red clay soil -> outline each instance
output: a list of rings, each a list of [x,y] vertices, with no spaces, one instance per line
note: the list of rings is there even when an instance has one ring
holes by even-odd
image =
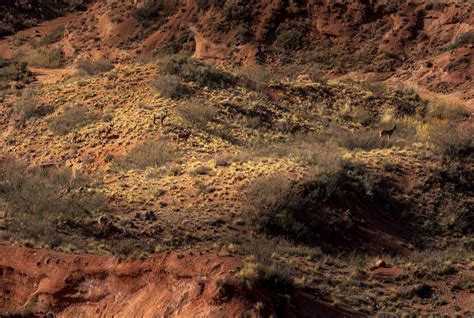
[[[13,247],[4,243],[0,244],[0,316],[29,309],[38,314],[51,312],[63,317],[153,317],[159,315],[178,317],[236,317],[251,309],[252,305],[248,300],[237,296],[225,301],[220,300],[217,283],[219,279],[231,276],[238,262],[234,259],[212,255],[198,255],[190,253],[169,253],[159,254],[151,259],[123,262],[109,256],[72,255],[48,251]]]
[[[337,309],[304,293],[292,295],[290,299],[281,298],[273,291],[258,289],[248,291],[239,287],[235,275],[238,265],[242,263],[239,258],[192,252],[170,252],[158,254],[151,258],[141,260],[121,261],[111,256],[83,255],[76,255],[36,249],[14,247],[6,243],[0,243],[0,317],[22,317],[27,314],[31,317],[43,317],[52,314],[56,317],[199,317],[277,317],[278,308],[286,307],[283,316],[298,317],[357,317],[362,315],[349,312],[341,308]]]

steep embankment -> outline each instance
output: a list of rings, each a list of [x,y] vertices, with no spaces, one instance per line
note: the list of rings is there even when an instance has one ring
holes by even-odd
[[[459,92],[466,100],[474,97],[472,53],[474,33],[474,12],[470,3],[441,3],[427,4],[422,1],[416,3],[372,1],[365,2],[325,1],[304,1],[263,0],[245,2],[229,1],[215,4],[211,1],[184,1],[177,5],[173,2],[157,1],[160,5],[144,5],[142,1],[133,6],[127,1],[101,1],[92,5],[82,20],[69,24],[64,49],[71,55],[78,51],[114,57],[140,56],[162,53],[192,53],[196,58],[213,59],[247,64],[260,63],[301,63],[340,74],[355,71],[368,74],[373,79],[386,79],[394,75],[397,81],[408,80],[427,88],[432,92],[445,93]]]
[[[99,313],[101,317],[150,317],[161,314],[184,317],[237,317],[252,308],[249,302],[240,294],[225,300],[225,294],[221,296],[217,280],[229,277],[236,266],[236,261],[227,257],[172,253],[162,254],[146,260],[123,263],[110,257],[70,255],[38,250],[16,248],[0,243],[0,293],[0,315],[10,313],[27,314],[28,312],[43,313],[51,312],[60,313],[59,317],[92,317]]]

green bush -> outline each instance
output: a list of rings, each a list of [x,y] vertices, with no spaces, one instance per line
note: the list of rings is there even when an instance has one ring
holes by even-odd
[[[184,81],[189,82],[193,82],[200,87],[221,88],[226,88],[236,83],[236,80],[234,76],[225,72],[216,69],[211,66],[190,58],[184,57],[173,57],[168,62],[167,60],[160,71],[165,75],[175,75]]]
[[[103,59],[95,60],[88,60],[80,59],[77,64],[76,67],[78,74],[83,76],[88,75],[96,75],[107,72],[113,69],[115,67],[108,61]]]
[[[451,50],[466,46],[472,43],[474,43],[474,32],[467,32],[463,33],[456,39],[454,43],[453,43],[446,48],[449,50]]]
[[[89,124],[98,120],[99,116],[97,113],[89,110],[84,106],[78,106],[76,107],[68,108],[60,115],[50,120],[48,124],[50,129],[56,134],[65,135],[72,131],[83,127]]]
[[[276,44],[277,46],[287,50],[298,50],[304,47],[307,41],[306,37],[307,33],[302,26],[292,28],[280,30],[276,40]]]

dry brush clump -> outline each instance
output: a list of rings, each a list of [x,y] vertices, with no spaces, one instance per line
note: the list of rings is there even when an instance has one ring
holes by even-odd
[[[60,68],[64,65],[65,61],[64,53],[62,50],[55,48],[51,49],[44,47],[39,47],[27,52],[16,52],[14,59],[19,61],[28,63],[30,66],[40,68],[55,69]]]
[[[155,88],[160,94],[163,97],[177,100],[185,97],[191,95],[193,91],[187,85],[183,84],[178,76],[174,75],[162,75],[157,77],[156,81],[153,84]]]
[[[126,156],[119,160],[119,166],[130,169],[144,169],[150,167],[160,167],[166,164],[171,163],[179,157],[179,153],[176,147],[168,142],[160,140],[156,141],[146,141],[143,143],[136,146],[128,152]]]
[[[471,157],[474,152],[474,129],[472,126],[460,127],[450,124],[431,125],[429,132],[430,141],[435,147],[436,153],[440,155],[444,159],[448,161],[462,161],[467,158]]]
[[[9,82],[13,81],[20,82],[24,82],[28,83],[32,75],[32,73],[28,70],[26,62],[19,62],[10,60],[6,60],[0,57],[0,89],[4,88],[8,88]]]
[[[318,163],[313,164],[303,179],[299,181],[292,181],[283,174],[269,176],[255,180],[249,184],[244,206],[245,213],[248,217],[251,228],[257,232],[273,236],[283,237],[293,242],[310,245],[320,241],[323,236],[329,239],[337,233],[350,233],[352,224],[351,217],[346,212],[355,209],[358,204],[367,205],[391,218],[390,212],[403,207],[396,199],[391,197],[385,186],[386,182],[382,176],[374,172],[369,171],[360,165],[343,159],[329,160],[334,155],[320,153],[321,160],[317,162],[316,153],[311,160]],[[329,152],[335,151],[328,148]]]
[[[161,75],[174,75],[186,82],[192,82],[201,87],[208,87],[216,89],[229,87],[236,84],[237,79],[232,74],[219,70],[212,66],[188,57],[180,56],[173,56],[161,61],[160,71]]]
[[[90,110],[84,106],[77,106],[75,107],[69,107],[65,109],[63,113],[49,120],[48,125],[51,131],[57,134],[61,135],[65,135],[75,130],[86,126],[98,120],[100,116],[95,112]]]
[[[33,89],[27,89],[22,91],[22,94],[18,100],[13,104],[12,111],[12,117],[14,121],[15,127],[19,128],[25,126],[27,122],[34,118],[41,117],[50,114],[54,109],[48,105],[42,105],[38,100],[36,93]]]
[[[47,244],[51,246],[59,246],[62,241],[68,239],[60,232],[60,223],[68,220],[73,221],[80,218],[92,215],[102,209],[104,200],[100,193],[92,191],[85,193],[80,190],[91,184],[91,180],[79,173],[73,172],[71,168],[41,167],[30,167],[14,158],[4,155],[0,160],[0,200],[7,202],[8,224],[7,228],[13,237]]]
[[[201,129],[204,129],[210,121],[212,121],[216,116],[218,112],[217,108],[215,106],[203,103],[197,99],[193,99],[182,103],[177,107],[177,111],[180,117],[184,119],[188,123]]]
[[[85,75],[91,76],[96,75],[110,71],[114,69],[114,65],[108,61],[104,59],[92,60],[88,60],[82,59],[77,62],[77,63],[76,67],[78,75],[83,76],[87,76]]]

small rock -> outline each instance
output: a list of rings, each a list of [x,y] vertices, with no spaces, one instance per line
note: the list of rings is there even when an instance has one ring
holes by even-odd
[[[375,267],[378,268],[386,268],[387,266],[386,262],[384,260],[380,259],[375,262]]]

